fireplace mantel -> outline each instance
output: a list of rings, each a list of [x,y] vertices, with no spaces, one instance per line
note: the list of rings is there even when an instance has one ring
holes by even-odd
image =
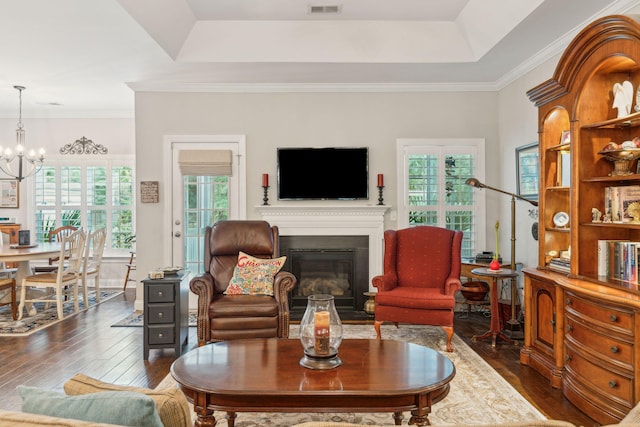
[[[281,236],[329,235],[342,236],[364,235],[369,236],[369,270],[370,280],[373,276],[382,274],[384,238],[384,215],[391,206],[377,205],[373,206],[357,205],[344,206],[336,205],[296,205],[259,206],[255,207],[265,221],[277,226]]]

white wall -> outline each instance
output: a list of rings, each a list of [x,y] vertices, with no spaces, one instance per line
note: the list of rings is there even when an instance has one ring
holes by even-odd
[[[137,150],[136,169],[138,181],[159,180],[161,189],[170,179],[161,168],[170,152],[163,144],[164,135],[246,135],[247,151],[247,218],[260,218],[254,208],[262,202],[261,174],[269,173],[274,184],[276,171],[276,148],[282,146],[369,146],[370,200],[350,203],[377,204],[374,175],[382,172],[385,176],[385,204],[396,205],[396,138],[486,138],[488,159],[500,159],[501,153],[498,141],[498,94],[494,92],[452,93],[275,93],[253,94],[205,93],[161,93],[139,92],[136,96],[136,138]],[[163,249],[171,244],[170,224],[163,200],[157,204],[137,204],[137,243],[138,269],[144,273],[171,262],[163,258]],[[488,182],[498,182],[501,174],[497,168],[487,168]],[[285,204],[277,200],[273,186],[270,191],[271,204]],[[385,228],[395,228],[396,223],[386,216]],[[488,215],[497,216],[497,206],[488,206]],[[142,290],[138,288],[137,300],[142,301]]]

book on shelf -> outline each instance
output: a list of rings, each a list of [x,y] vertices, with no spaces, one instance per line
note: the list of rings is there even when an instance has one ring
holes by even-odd
[[[597,256],[598,264],[598,269],[597,274],[607,280],[621,281],[635,284],[639,283],[638,267],[640,264],[640,242],[625,240],[598,240],[598,252]]]
[[[613,223],[628,223],[633,221],[633,217],[628,214],[628,207],[633,203],[640,203],[640,185],[629,185],[631,186],[607,187],[604,190],[604,199],[605,217],[609,213]]]
[[[610,276],[610,255],[612,252],[612,244],[615,242],[629,241],[625,239],[603,239],[597,241],[597,275],[606,277]]]
[[[563,258],[552,258],[549,263],[549,268],[550,268],[557,271],[569,273],[570,271],[570,260]]]

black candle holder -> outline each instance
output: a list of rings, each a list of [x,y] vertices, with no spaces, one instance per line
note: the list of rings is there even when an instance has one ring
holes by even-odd
[[[378,205],[384,205],[383,200],[383,190],[384,186],[377,186],[379,194],[378,199]]]
[[[263,200],[263,206],[265,206],[269,205],[268,200],[268,190],[269,186],[263,186],[264,193]]]

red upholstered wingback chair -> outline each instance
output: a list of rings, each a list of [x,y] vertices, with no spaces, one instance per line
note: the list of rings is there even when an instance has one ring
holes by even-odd
[[[279,257],[279,237],[278,228],[264,221],[220,221],[205,229],[204,257],[205,273],[191,280],[190,288],[198,297],[197,333],[199,346],[215,341],[243,338],[263,338],[270,337],[287,338],[289,333],[289,312],[288,295],[297,282],[295,276],[288,272],[281,271],[276,274],[273,284],[273,296],[259,295],[228,295],[224,294],[233,275],[240,251],[257,258],[269,259]]]
[[[415,324],[442,326],[447,335],[446,351],[454,351],[451,342],[454,332],[453,325],[455,301],[454,294],[460,287],[462,232],[431,226],[419,226],[405,229],[385,231],[384,274],[373,278],[372,283],[377,289],[374,326],[379,340],[381,338],[380,325],[385,321]]]

